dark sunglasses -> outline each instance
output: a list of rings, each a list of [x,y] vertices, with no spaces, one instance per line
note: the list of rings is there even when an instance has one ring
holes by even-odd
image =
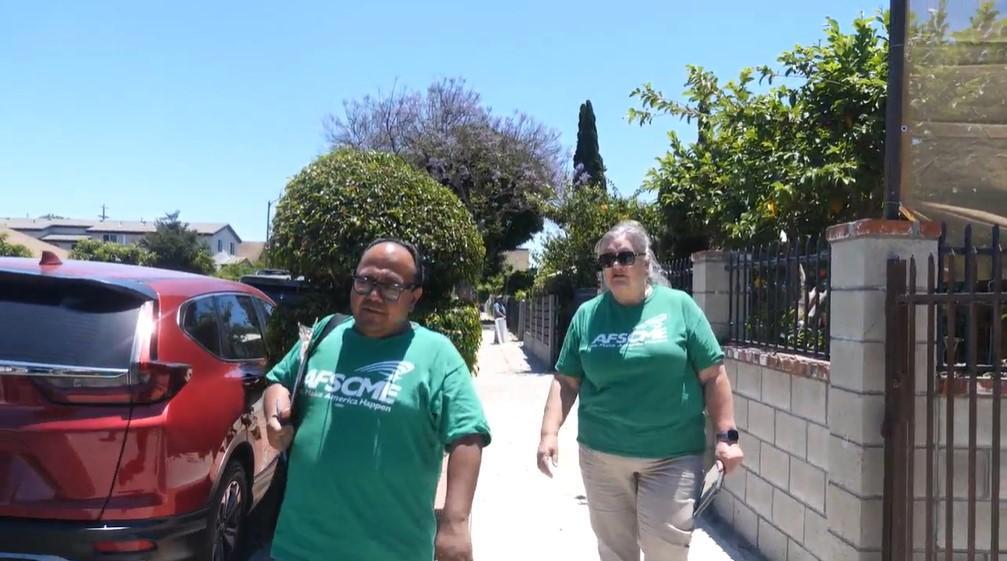
[[[394,303],[398,301],[404,291],[415,288],[415,284],[384,283],[366,276],[353,275],[353,291],[358,294],[367,297],[373,290],[377,289],[382,299],[388,303]]]
[[[624,251],[616,253],[605,253],[598,256],[598,263],[601,268],[611,268],[616,262],[621,266],[630,266],[634,264],[637,256],[643,256],[647,254],[643,253],[638,253],[630,251]]]

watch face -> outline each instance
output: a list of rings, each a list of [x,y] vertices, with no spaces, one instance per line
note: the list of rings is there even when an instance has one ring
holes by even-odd
[[[735,429],[730,429],[717,435],[719,440],[729,443],[735,443],[739,441],[739,432]]]

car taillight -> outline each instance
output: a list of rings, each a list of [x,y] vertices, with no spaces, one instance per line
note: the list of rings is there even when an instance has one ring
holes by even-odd
[[[151,361],[140,365],[136,371],[135,382],[132,386],[133,403],[154,403],[169,399],[178,393],[191,377],[191,367],[187,364]]]
[[[134,365],[130,371],[117,376],[107,376],[92,374],[83,374],[76,376],[44,377],[36,379],[36,384],[49,400],[59,403],[86,405],[122,405],[155,403],[169,399],[179,392],[191,376],[191,367],[186,364],[149,361]]]

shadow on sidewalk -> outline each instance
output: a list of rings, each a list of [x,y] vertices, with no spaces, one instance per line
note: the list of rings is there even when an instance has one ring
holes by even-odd
[[[519,341],[513,344],[519,345],[525,361],[528,366],[528,370],[523,372],[515,372],[515,374],[522,375],[545,376],[551,376],[555,373],[551,365],[547,364],[526,350],[524,344]]]
[[[538,358],[528,351],[523,342],[515,336],[513,332],[507,331],[507,340],[504,344],[495,343],[494,331],[492,325],[483,324],[483,338],[480,350],[480,361],[483,361],[482,353],[490,353],[484,358],[495,361],[499,364],[505,364],[507,368],[503,369],[507,374],[521,376],[551,376],[555,373],[552,366]]]
[[[696,533],[694,533],[694,543],[697,548],[710,547],[718,548],[723,555],[719,557],[733,561],[766,561],[766,557],[755,547],[738,534],[736,530],[714,513],[705,513],[696,520]],[[703,537],[695,538],[699,532],[703,532],[706,536],[713,544],[702,544]],[[712,557],[709,552],[704,552],[707,557]]]

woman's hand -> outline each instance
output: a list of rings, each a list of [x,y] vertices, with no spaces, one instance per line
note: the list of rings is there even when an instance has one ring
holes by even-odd
[[[542,473],[551,478],[553,475],[552,470],[558,466],[559,447],[558,442],[558,436],[555,434],[542,434],[537,453],[537,462],[538,468]]]
[[[715,453],[716,459],[723,463],[725,475],[729,474],[735,469],[742,464],[744,458],[744,454],[739,444],[730,444],[726,442],[718,442],[716,446]]]

